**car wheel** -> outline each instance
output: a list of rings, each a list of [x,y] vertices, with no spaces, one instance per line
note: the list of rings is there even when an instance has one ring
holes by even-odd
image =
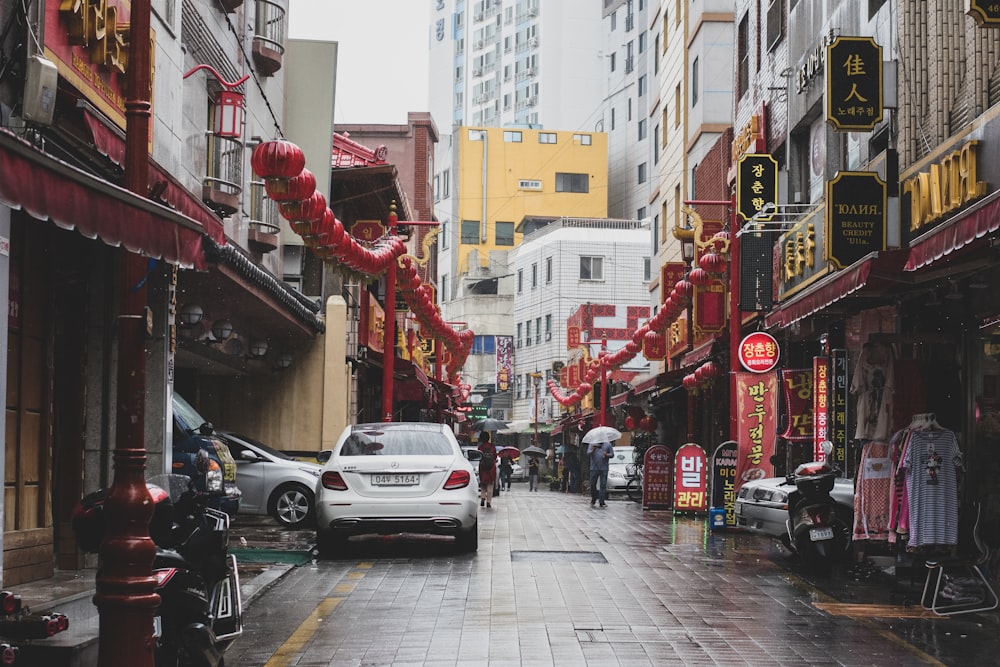
[[[459,531],[456,535],[456,546],[459,551],[465,553],[471,553],[477,551],[478,547],[478,521],[470,529]]]
[[[268,513],[285,528],[295,529],[303,527],[312,523],[315,515],[314,502],[314,495],[311,490],[299,484],[286,484],[277,488],[272,494],[268,503]]]

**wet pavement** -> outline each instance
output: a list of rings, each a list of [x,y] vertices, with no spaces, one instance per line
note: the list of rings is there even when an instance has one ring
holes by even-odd
[[[668,512],[647,512],[627,500],[614,500],[606,509],[592,508],[584,497],[547,491],[527,492],[527,485],[517,485],[480,513],[480,547],[476,555],[456,554],[448,539],[377,538],[354,542],[341,557],[293,566],[247,610],[247,632],[230,651],[226,664],[279,666],[364,665],[995,665],[1000,654],[1000,619],[995,612],[941,618],[918,605],[924,572],[888,574],[872,568],[843,569],[820,581],[803,575],[795,558],[771,540],[742,533],[709,531],[706,518],[675,516]],[[235,522],[234,535],[247,539],[247,548],[270,549],[266,527]],[[308,532],[287,536],[278,531],[269,535],[300,553],[312,537]]]

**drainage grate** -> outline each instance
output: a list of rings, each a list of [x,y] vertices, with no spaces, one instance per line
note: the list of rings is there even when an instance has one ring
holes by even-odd
[[[515,562],[520,561],[546,561],[575,562],[608,563],[602,552],[579,551],[532,551],[522,550],[522,551],[511,551],[511,560]]]

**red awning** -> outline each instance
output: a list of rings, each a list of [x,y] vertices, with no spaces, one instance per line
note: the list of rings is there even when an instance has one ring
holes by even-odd
[[[786,301],[765,317],[765,328],[784,327],[820,311],[865,287],[873,276],[872,269],[877,266],[877,273],[884,273],[890,281],[893,274],[899,275],[902,262],[906,256],[906,251],[891,251],[883,253],[873,252],[846,269],[834,273],[824,278],[800,294]],[[906,280],[899,280],[900,284]]]
[[[660,379],[664,374],[659,374],[636,383],[633,387],[633,393],[637,396],[657,387]]]
[[[704,342],[697,347],[683,355],[680,366],[685,369],[694,366],[699,365],[713,355],[716,339],[714,338]]]
[[[621,405],[627,403],[634,393],[630,390],[610,397],[610,407],[616,407]]]
[[[936,261],[987,235],[1000,229],[1000,191],[995,191],[972,207],[915,239],[910,244],[908,258],[903,271],[915,271]]]
[[[48,220],[65,229],[75,229],[87,238],[98,238],[112,246],[123,246],[129,251],[164,260],[182,267],[203,269],[207,267],[201,241],[203,234],[211,232],[218,242],[225,243],[221,225],[217,219],[211,231],[202,222],[130,192],[41,152],[6,130],[0,130],[0,201],[14,208],[20,208],[33,217]]]

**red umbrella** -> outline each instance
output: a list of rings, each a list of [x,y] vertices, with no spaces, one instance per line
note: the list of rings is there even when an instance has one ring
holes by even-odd
[[[509,446],[502,446],[497,448],[497,456],[503,458],[515,459],[519,457],[521,452],[517,447]]]

